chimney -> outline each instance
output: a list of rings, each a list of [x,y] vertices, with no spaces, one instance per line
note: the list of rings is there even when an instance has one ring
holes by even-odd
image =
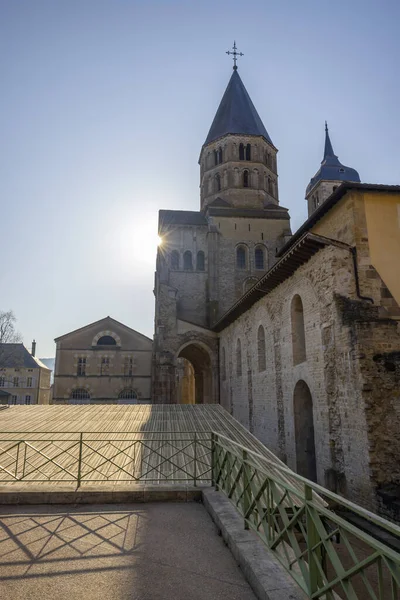
[[[35,357],[36,349],[36,342],[34,339],[32,342],[32,349],[31,353],[33,357]]]

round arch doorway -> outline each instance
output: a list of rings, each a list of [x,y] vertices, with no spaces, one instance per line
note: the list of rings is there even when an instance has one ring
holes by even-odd
[[[178,376],[179,380],[178,389],[178,403],[187,404],[204,404],[213,402],[213,382],[210,352],[205,345],[199,342],[189,342],[179,349],[177,354],[178,362]]]

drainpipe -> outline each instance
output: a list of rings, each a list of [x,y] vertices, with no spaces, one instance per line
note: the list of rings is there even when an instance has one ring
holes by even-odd
[[[356,290],[357,296],[362,300],[364,300],[370,302],[374,305],[374,301],[373,298],[361,295],[360,290],[359,275],[358,270],[357,253],[357,249],[354,245],[354,247],[350,247],[349,249],[352,255],[354,271],[355,276]]]

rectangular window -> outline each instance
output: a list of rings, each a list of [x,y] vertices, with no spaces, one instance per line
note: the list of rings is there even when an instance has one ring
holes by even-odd
[[[32,377],[28,377],[27,380],[27,387],[32,387]]]
[[[30,405],[31,403],[31,397],[30,395],[26,395],[25,398],[25,403],[26,405]]]
[[[109,360],[111,360],[107,357],[102,357],[101,364],[101,375],[109,375]]]
[[[4,376],[0,376],[0,387],[5,387],[5,378]]]
[[[133,375],[133,358],[131,357],[125,357],[124,362],[124,376],[128,377]]]
[[[17,403],[17,397],[16,395],[12,395],[10,403],[14,405],[18,404]]]
[[[14,387],[19,387],[19,377],[14,377],[13,379],[13,383]]]
[[[77,373],[78,376],[85,376],[86,374],[86,358],[84,357],[82,358],[78,358]]]

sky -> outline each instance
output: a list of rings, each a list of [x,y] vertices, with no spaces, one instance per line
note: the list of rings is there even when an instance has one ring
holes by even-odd
[[[320,166],[324,142],[324,120],[328,121],[332,144],[342,163],[357,169],[363,182],[399,184],[400,148],[400,37],[398,33],[400,10],[399,0],[283,0],[277,1],[195,0],[0,0],[0,215],[1,229],[0,310],[13,310],[26,347],[35,337],[39,357],[55,356],[54,338],[109,315],[152,338],[154,309],[153,293],[158,209],[199,210],[199,153],[232,71],[232,59],[224,53],[236,42],[243,54],[238,71],[278,151],[280,205],[290,208],[292,231],[296,230],[307,217],[304,195],[307,183]]]

